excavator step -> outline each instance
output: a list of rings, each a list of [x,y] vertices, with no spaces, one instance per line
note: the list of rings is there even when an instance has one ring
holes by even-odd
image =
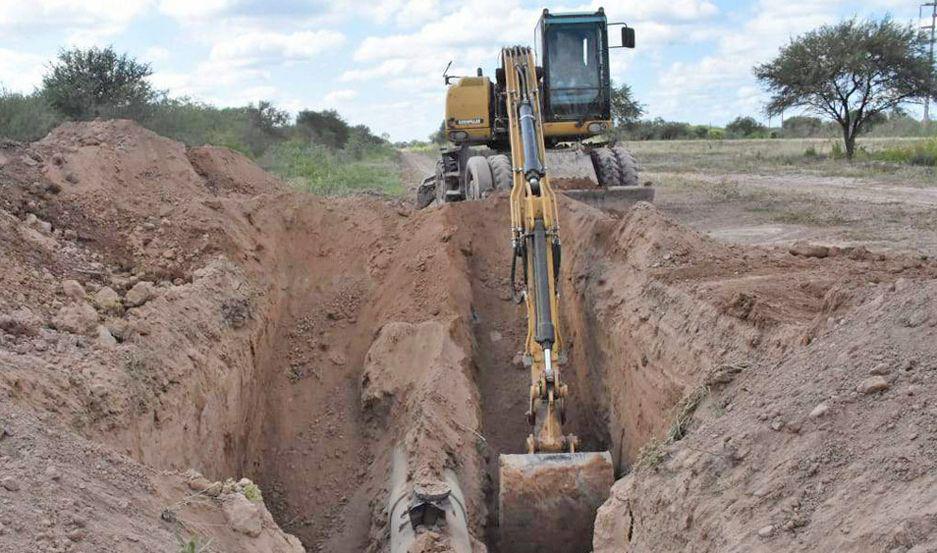
[[[610,452],[527,454],[500,455],[499,525],[502,550],[514,553],[586,553],[592,550],[593,527],[596,511],[608,498],[615,477]]]

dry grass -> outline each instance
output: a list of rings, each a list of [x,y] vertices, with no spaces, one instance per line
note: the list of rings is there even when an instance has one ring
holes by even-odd
[[[840,159],[832,159],[831,155],[841,142],[835,139],[765,139],[731,140],[629,141],[626,146],[634,153],[644,171],[771,174],[785,173],[866,178],[898,182],[909,182],[923,186],[937,186],[937,170],[932,167],[920,167],[874,159],[884,152],[910,148],[926,143],[928,138],[864,138],[857,143],[860,150],[856,161],[850,162]]]

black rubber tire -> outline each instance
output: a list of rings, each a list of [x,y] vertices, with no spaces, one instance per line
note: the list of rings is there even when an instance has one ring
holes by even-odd
[[[513,176],[512,163],[506,154],[496,154],[487,158],[493,177],[493,185],[496,190],[510,190],[513,186]]]
[[[469,158],[466,164],[465,189],[465,199],[470,200],[478,200],[486,197],[493,190],[493,178],[491,169],[485,157],[481,156],[474,156]]]
[[[611,149],[618,163],[620,183],[621,186],[639,186],[639,168],[637,162],[631,153],[627,149],[622,146],[616,146]]]
[[[611,149],[603,147],[594,149],[590,153],[597,178],[601,187],[605,188],[613,186],[619,186],[620,180],[619,164],[617,158]]]

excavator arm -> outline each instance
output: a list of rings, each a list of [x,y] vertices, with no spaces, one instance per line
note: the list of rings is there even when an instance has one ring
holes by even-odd
[[[528,418],[537,431],[528,438],[527,453],[575,451],[576,437],[562,435],[560,404],[566,393],[566,387],[561,382],[559,361],[563,345],[557,313],[558,309],[557,280],[559,272],[560,248],[557,202],[542,161],[545,151],[540,113],[540,98],[533,56],[527,47],[506,48],[502,54],[505,73],[512,164],[514,168],[511,196],[511,211],[513,263],[524,263],[524,297],[528,315],[528,330],[525,348],[531,368],[530,408]]]
[[[596,510],[607,497],[614,478],[610,453],[580,453],[577,436],[563,434],[568,387],[562,380],[562,363],[565,359],[560,323],[557,287],[561,257],[557,203],[544,162],[545,151],[540,92],[534,56],[528,47],[510,47],[502,51],[513,180],[511,194],[512,275],[516,275],[518,263],[523,267],[523,286],[519,299],[526,304],[528,323],[525,357],[530,367],[530,388],[528,420],[532,428],[526,444],[527,454],[500,455],[499,526],[501,544],[510,544],[513,552],[585,552],[591,550],[592,526]]]

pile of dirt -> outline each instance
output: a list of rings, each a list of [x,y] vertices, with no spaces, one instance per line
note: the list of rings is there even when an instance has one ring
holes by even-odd
[[[4,144],[0,152],[0,441],[1,548],[59,551],[166,551],[192,539],[216,551],[387,551],[391,532],[388,502],[395,459],[404,459],[406,489],[457,479],[474,551],[510,552],[497,535],[497,455],[523,451],[529,378],[518,354],[527,330],[524,309],[510,300],[507,197],[414,212],[398,200],[371,196],[323,199],[291,190],[235,152],[211,147],[189,149],[124,120],[63,125],[34,145]],[[596,551],[864,548],[926,551],[934,532],[935,351],[928,344],[934,321],[934,264],[908,255],[873,254],[862,249],[752,248],[721,244],[678,225],[647,204],[615,216],[563,198],[562,319],[569,357],[564,373],[570,386],[569,430],[579,435],[586,450],[611,450],[620,479],[597,521]],[[419,533],[413,551],[447,551],[455,548],[438,528]]]

